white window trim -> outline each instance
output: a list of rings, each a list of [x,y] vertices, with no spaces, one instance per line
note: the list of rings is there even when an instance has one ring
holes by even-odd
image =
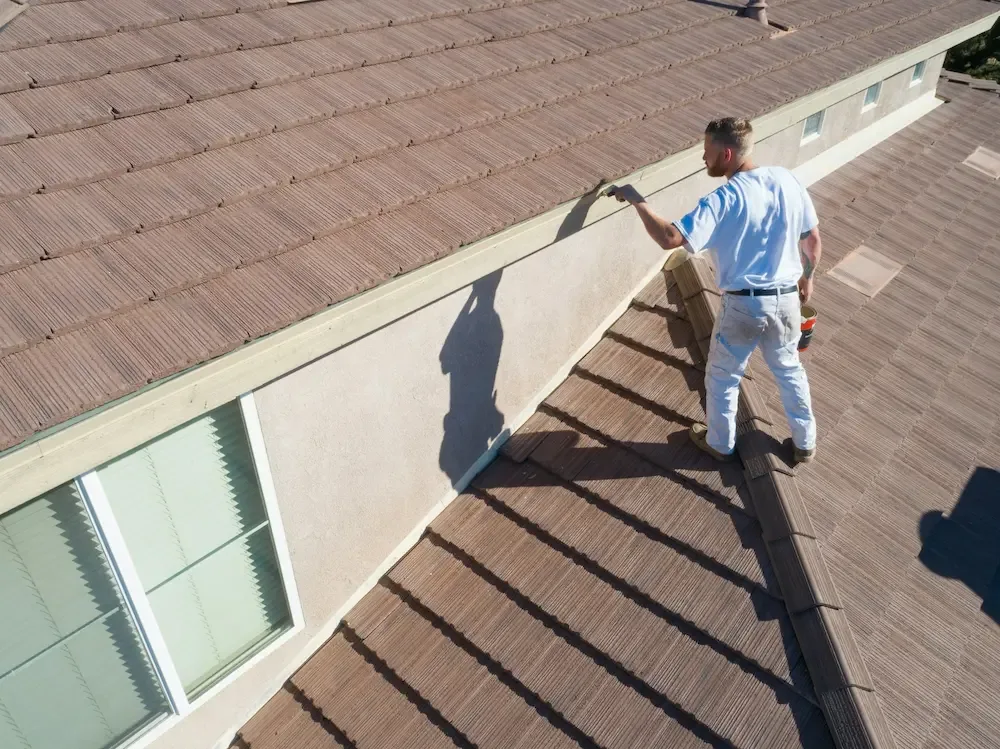
[[[911,78],[909,86],[911,88],[922,83],[926,76],[927,61],[925,60],[917,63],[914,66],[911,73]],[[917,74],[918,69],[921,71],[919,77]],[[922,71],[920,66],[923,66]]]
[[[127,603],[141,638],[151,657],[151,664],[160,681],[169,705],[176,714],[187,714],[191,707],[171,658],[136,569],[128,552],[124,538],[95,469],[78,479],[78,485],[97,533],[100,538],[108,561],[114,572],[120,591]]]
[[[800,146],[816,140],[821,136],[825,122],[825,109],[818,111],[803,120],[803,134],[800,141]],[[819,116],[819,127],[815,133],[805,134],[805,129],[809,119],[818,114]]]
[[[279,505],[267,454],[263,434],[253,393],[249,392],[239,397],[239,402],[265,508],[270,525],[278,563],[294,628],[304,628],[304,618],[298,593],[294,578],[292,562],[287,546],[285,532],[279,509]]]
[[[874,84],[873,84],[866,89],[865,90],[861,111],[863,113],[871,110],[877,107],[881,100],[882,86],[882,82],[880,81]],[[876,96],[874,102],[866,103],[868,93],[873,87],[877,87]]]
[[[240,396],[238,400],[275,551],[292,626],[244,661],[194,700],[189,701],[141,583],[109,501],[95,469],[77,478],[76,482],[117,583],[147,651],[172,713],[152,722],[130,739],[124,740],[121,747],[131,749],[142,749],[161,737],[186,717],[216,696],[254,667],[304,630],[305,622],[294,574],[255,401],[252,392]]]

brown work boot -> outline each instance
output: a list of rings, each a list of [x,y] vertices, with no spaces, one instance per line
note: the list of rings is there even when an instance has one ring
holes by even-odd
[[[707,428],[705,424],[696,423],[691,426],[689,433],[692,442],[700,449],[710,455],[717,460],[721,462],[728,463],[734,461],[736,457],[735,449],[732,453],[727,454],[719,452],[707,444]]]
[[[816,451],[815,448],[811,449],[801,449],[797,447],[794,447],[794,459],[795,463],[809,463],[814,459]]]

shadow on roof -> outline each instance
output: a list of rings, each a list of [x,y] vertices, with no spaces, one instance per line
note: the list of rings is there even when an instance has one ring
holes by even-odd
[[[470,599],[482,597],[479,587],[492,589],[527,617],[541,625],[552,646],[596,667],[597,671],[623,687],[617,698],[626,702],[647,703],[693,737],[716,749],[736,749],[736,745],[700,718],[700,713],[676,700],[660,684],[664,677],[650,662],[644,674],[616,653],[615,639],[628,638],[627,629],[639,626],[633,615],[627,623],[614,618],[595,627],[609,612],[591,611],[586,629],[554,612],[551,605],[538,600],[538,593],[526,579],[522,590],[490,553],[466,544],[446,531],[429,530],[424,539],[424,553],[438,558],[435,575],[457,575],[463,567],[469,580],[465,592]],[[709,632],[620,575],[519,512],[498,495],[476,487],[467,496],[467,501],[483,503],[488,514],[504,517],[524,534],[600,581],[642,610],[649,620],[665,623],[664,636],[686,640],[733,664],[735,668],[773,693],[776,704],[798,704],[792,713],[804,747],[827,746],[817,714],[805,708],[800,694],[812,692],[807,678],[798,663],[789,663],[793,684],[717,634]],[[455,662],[463,658],[482,667],[557,732],[577,746],[596,749],[604,744],[586,729],[587,722],[561,708],[567,694],[553,702],[551,690],[538,687],[535,679],[521,676],[533,670],[530,664],[510,660],[489,632],[494,627],[518,629],[512,620],[501,624],[488,617],[472,628],[456,624],[441,603],[451,596],[436,596],[404,573],[397,578],[391,573],[380,583],[413,622],[412,627],[427,626],[464,655],[450,657]],[[477,744],[448,715],[449,711],[409,681],[410,675],[394,666],[378,645],[349,623],[339,630],[351,649],[458,747],[473,747]],[[739,580],[739,573],[715,562],[731,581],[747,589],[761,620],[779,618],[788,653],[798,653],[795,635],[779,603],[748,580]],[[324,725],[325,730],[338,742],[347,735],[303,695],[295,695],[298,703]],[[581,673],[578,687],[565,683],[555,691],[595,688],[592,674]],[[585,498],[620,520],[621,512],[598,497]],[[679,656],[677,664],[665,666],[668,672],[684,668],[685,657]],[[545,683],[549,688],[566,677],[553,674]],[[711,683],[717,669],[707,668],[702,676]],[[660,534],[653,540],[673,546],[671,539]],[[497,727],[498,732],[519,732],[515,726]],[[637,642],[643,641],[644,633],[638,628],[633,634]],[[445,679],[457,676],[458,666],[452,666]],[[471,682],[464,687],[474,692],[477,685]]]
[[[919,533],[923,544],[919,558],[928,569],[939,575],[961,581],[982,599],[982,610],[1000,625],[1000,472],[984,467],[977,467],[951,512],[946,516],[940,511],[927,512],[920,520]]]

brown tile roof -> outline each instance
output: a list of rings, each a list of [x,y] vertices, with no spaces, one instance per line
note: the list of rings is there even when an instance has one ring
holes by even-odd
[[[776,580],[739,466],[717,466],[688,441],[687,425],[704,417],[702,360],[690,322],[671,312],[679,291],[669,273],[657,278],[569,378],[507,444],[502,455],[434,523],[420,542],[347,617],[345,625],[240,732],[234,747],[265,749],[332,742],[345,746],[436,746],[769,747],[832,747]]]
[[[235,348],[566,200],[695,142],[707,117],[737,111],[752,117],[995,11],[987,0],[892,0],[836,3],[837,16],[811,0],[775,2],[774,15],[796,12],[811,24],[778,39],[766,39],[766,28],[735,16],[738,4],[680,0],[376,0],[287,4],[280,0],[77,0],[34,5],[0,32],[0,384],[5,416],[0,423],[0,449],[179,370]]]
[[[817,280],[816,302],[821,318],[806,358],[820,432],[818,460],[798,470],[794,483],[812,523],[803,533],[816,536],[873,691],[862,696],[885,717],[885,728],[898,747],[994,747],[1000,728],[1000,528],[1000,340],[997,330],[1000,284],[1000,182],[962,163],[977,147],[1000,147],[1000,95],[946,79],[938,90],[949,102],[812,187],[824,230],[824,266],[828,269],[862,243],[902,264],[902,270],[872,298],[827,274]],[[772,420],[780,421],[780,404],[771,378],[761,375],[753,381],[765,397]]]

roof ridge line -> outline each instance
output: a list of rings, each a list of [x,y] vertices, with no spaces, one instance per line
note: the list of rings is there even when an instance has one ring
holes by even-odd
[[[737,451],[744,464],[747,486],[773,568],[828,727],[838,749],[894,749],[896,745],[876,695],[874,684],[848,621],[794,475],[788,442],[779,441],[755,384],[746,378],[742,379],[737,420]],[[712,328],[717,318],[720,298],[707,260],[692,255],[673,270],[706,359]]]

